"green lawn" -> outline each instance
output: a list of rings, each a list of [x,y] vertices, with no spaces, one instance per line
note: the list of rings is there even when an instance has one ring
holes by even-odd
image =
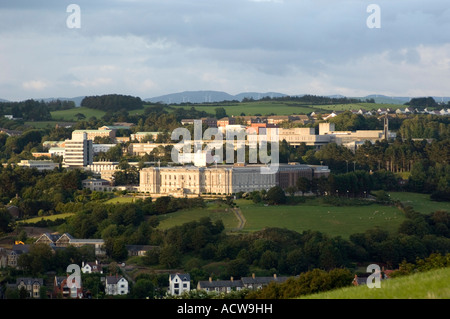
[[[76,121],[77,119],[75,115],[79,113],[84,115],[86,119],[86,120],[93,116],[99,119],[106,114],[106,112],[99,110],[91,109],[84,107],[77,107],[71,109],[51,112],[52,119],[56,120],[69,121]]]
[[[19,223],[23,222],[28,223],[36,223],[42,220],[49,220],[64,219],[73,215],[75,214],[73,213],[63,213],[61,214],[57,214],[49,216],[43,216],[30,218],[22,221],[17,222]]]
[[[262,204],[247,204],[241,201],[240,208],[247,221],[243,231],[256,231],[268,227],[277,227],[284,228],[300,232],[307,230],[315,230],[326,233],[331,236],[341,236],[347,239],[351,234],[364,232],[368,229],[378,226],[391,232],[395,232],[400,224],[404,221],[404,216],[396,207],[384,206],[375,204],[366,206],[336,206],[320,205],[308,202],[294,206],[280,205],[282,206],[265,206]]]
[[[414,274],[409,276],[399,277],[381,281],[381,288],[369,288],[365,285],[361,285],[357,287],[348,287],[322,293],[301,297],[301,299],[450,299],[450,268],[443,268]]]
[[[233,211],[227,206],[214,203],[207,203],[207,208],[198,208],[181,210],[176,212],[158,216],[160,221],[159,229],[167,229],[172,227],[177,226],[193,221],[197,221],[203,217],[210,217],[213,222],[220,219],[224,223],[225,229],[229,231],[235,229],[238,224],[238,220],[235,215]]]
[[[307,230],[315,230],[323,232],[331,236],[341,236],[346,239],[353,233],[364,232],[368,229],[378,226],[394,233],[405,218],[398,208],[374,204],[367,206],[349,206],[341,207],[322,204],[320,200],[309,200],[305,203],[294,206],[283,205],[279,206],[265,206],[261,204],[256,204],[248,200],[237,200],[236,202],[245,218],[246,222],[242,231],[247,232],[257,231],[267,227],[275,227],[284,228],[300,232]],[[213,220],[222,219],[226,231],[236,231],[239,222],[233,212],[224,205],[219,207],[214,203],[208,203],[207,209],[200,209],[182,210],[177,212],[159,216],[160,222],[159,229],[165,229],[208,216]]]
[[[413,193],[403,192],[389,192],[391,199],[400,201],[406,206],[412,206],[414,210],[421,213],[426,214],[440,210],[444,210],[445,211],[450,212],[450,202],[439,202],[430,200],[430,195],[428,194]]]
[[[171,105],[171,107],[178,107],[188,109],[192,107],[198,110],[205,111],[212,114],[215,114],[215,108],[222,107],[224,108],[229,116],[233,115],[238,117],[242,112],[246,115],[253,115],[257,114],[266,115],[273,113],[277,115],[308,114],[314,111],[325,113],[333,111],[353,110],[358,110],[361,108],[369,110],[369,109],[388,108],[386,107],[396,108],[400,107],[397,105],[377,104],[371,103],[343,104],[323,105],[310,105],[293,101],[258,101],[254,102],[229,103],[221,105],[219,104],[198,104],[186,106],[176,105]]]

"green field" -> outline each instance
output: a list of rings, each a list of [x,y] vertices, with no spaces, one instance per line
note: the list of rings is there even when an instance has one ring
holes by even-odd
[[[206,208],[197,208],[186,210],[182,210],[172,213],[158,216],[160,221],[159,229],[167,229],[172,227],[181,225],[192,221],[196,221],[203,217],[210,217],[213,222],[220,219],[224,224],[226,230],[232,230],[236,228],[238,224],[238,221],[233,211],[226,205],[209,202]]]
[[[417,273],[412,275],[385,280],[381,282],[381,288],[369,288],[365,285],[361,285],[357,287],[348,287],[317,294],[301,297],[301,299],[450,299],[450,268],[442,268],[424,272]]]
[[[239,116],[242,112],[246,115],[253,115],[257,114],[266,115],[272,114],[280,115],[303,114],[308,114],[314,111],[318,111],[324,113],[335,111],[354,110],[358,110],[362,108],[366,110],[391,107],[392,108],[398,108],[399,105],[368,103],[346,104],[320,105],[308,105],[303,103],[290,101],[258,101],[254,102],[247,102],[222,104],[198,104],[186,106],[176,105],[171,105],[171,107],[177,107],[187,109],[193,107],[198,110],[207,112],[215,115],[215,108],[222,107],[224,108],[229,116]]]
[[[73,213],[61,213],[63,214],[58,214],[47,216],[43,216],[30,218],[22,221],[17,222],[19,223],[23,222],[26,223],[36,223],[42,220],[51,220],[53,221],[57,219],[64,219],[73,215],[75,214]]]
[[[265,206],[261,204],[255,204],[251,201],[242,199],[235,201],[247,222],[241,231],[248,232],[257,231],[269,227],[285,228],[299,232],[307,230],[315,230],[326,233],[332,236],[340,236],[347,238],[354,233],[362,232],[377,226],[394,233],[405,218],[398,208],[374,204],[366,206],[351,206],[339,207],[322,204],[318,199],[306,201],[307,203],[294,206],[285,205],[279,206]],[[184,210],[160,216],[160,229],[165,229],[188,222],[200,219],[202,217],[209,217],[213,220],[222,219],[226,231],[236,231],[239,224],[239,221],[234,213],[224,205],[220,206],[209,203],[207,209],[198,209]]]
[[[430,200],[430,195],[428,194],[413,193],[401,192],[389,192],[392,200],[398,200],[406,206],[411,206],[415,211],[426,214],[440,210],[444,210],[445,211],[450,212],[450,202],[439,202]]]
[[[99,119],[100,118],[106,114],[106,112],[99,110],[91,109],[84,107],[77,107],[71,109],[51,112],[52,119],[56,120],[65,121],[75,121],[78,119],[75,115],[79,113],[84,115],[87,120],[91,117],[95,117]]]
[[[215,109],[219,107],[225,108],[228,116],[239,116],[242,112],[246,115],[253,115],[260,114],[263,116],[272,114],[279,115],[306,114],[316,111],[323,113],[328,113],[332,111],[354,110],[358,110],[362,108],[368,110],[382,108],[397,108],[402,106],[391,104],[363,103],[349,104],[309,105],[304,103],[292,101],[257,101],[253,102],[243,102],[239,103],[233,102],[228,102],[213,104],[201,103],[203,104],[177,105],[170,105],[170,108],[183,108],[187,110],[193,107],[200,111],[204,111],[213,115],[215,114]],[[93,117],[100,118],[107,113],[100,110],[91,109],[84,107],[77,107],[69,110],[55,111],[51,112],[52,120],[65,121],[77,121],[76,114],[80,113],[84,115],[86,119]],[[143,114],[145,110],[149,105],[144,105],[144,108],[136,110],[130,110],[128,114],[133,115]]]
[[[241,202],[240,206],[241,210],[247,221],[243,231],[256,231],[268,227],[277,227],[284,228],[300,232],[307,230],[315,230],[326,233],[331,236],[341,236],[347,239],[351,234],[364,232],[368,229],[377,226],[391,232],[395,232],[400,224],[404,221],[404,216],[397,208],[393,207],[374,204],[366,206],[331,206],[319,204],[315,200],[312,202],[308,201],[304,204],[300,204],[295,206],[265,206],[262,204],[248,204]]]

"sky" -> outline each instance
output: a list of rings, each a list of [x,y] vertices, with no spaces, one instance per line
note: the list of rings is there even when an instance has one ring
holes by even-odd
[[[181,91],[213,90],[236,94],[243,92],[278,92],[291,95],[304,94],[326,95],[337,94],[356,97],[378,94],[407,97],[422,96],[450,96],[450,8],[448,0],[252,0],[68,0],[0,0],[0,98],[12,101],[53,97],[73,97],[89,95],[118,94],[138,96],[143,99]],[[70,4],[75,4],[79,10],[67,10]],[[372,4],[378,5],[376,10],[368,10]]]

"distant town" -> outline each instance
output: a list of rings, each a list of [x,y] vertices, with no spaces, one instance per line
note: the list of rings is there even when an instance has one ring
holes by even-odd
[[[442,219],[450,191],[448,173],[449,105],[386,107],[382,104],[362,103],[366,108],[352,109],[356,101],[347,101],[339,106],[348,110],[318,111],[322,104],[311,105],[312,112],[294,112],[289,115],[227,115],[227,103],[213,103],[210,113],[198,110],[205,105],[166,105],[159,103],[142,106],[133,98],[140,112],[133,116],[116,105],[100,119],[77,113],[74,121],[52,121],[50,126],[39,128],[50,118],[41,118],[36,121],[21,117],[20,109],[32,103],[52,112],[77,111],[75,107],[65,102],[4,102],[3,113],[13,109],[16,116],[3,114],[0,142],[2,158],[0,195],[4,219],[0,249],[3,288],[0,295],[4,298],[99,298],[123,296],[131,298],[165,298],[192,297],[196,294],[235,294],[236,298],[255,297],[274,284],[289,285],[291,281],[315,269],[330,271],[341,266],[353,269],[332,276],[342,276],[349,285],[363,284],[368,275],[360,271],[357,281],[352,263],[365,264],[369,259],[381,256],[382,280],[388,279],[404,260],[413,261],[434,251],[419,246],[395,256],[371,250],[369,232],[363,241],[345,226],[345,243],[321,235],[279,228],[276,215],[301,210],[302,204],[320,212],[308,214],[307,220],[321,217],[339,207],[362,207],[358,217],[362,233],[380,225],[375,222],[378,212],[390,209],[383,221],[400,228],[396,235],[408,234],[422,239],[428,232],[447,238],[448,234],[431,221]],[[405,225],[416,212],[402,201],[389,197],[390,192],[421,193],[444,204],[426,220],[428,230],[413,232]],[[159,228],[171,213],[184,211],[194,216],[199,210],[207,214],[195,221]],[[274,208],[264,227],[244,231],[256,218],[246,212],[245,207],[262,211]],[[73,263],[68,260],[76,260],[83,282],[76,285],[70,280],[76,276],[65,268]],[[246,101],[264,107],[274,103],[296,102],[284,98]],[[83,110],[94,110],[104,97],[89,97]],[[316,253],[302,245],[318,245],[322,240],[331,246],[318,246]],[[179,129],[191,138],[184,140],[172,133]],[[389,238],[382,229],[375,229],[386,242]],[[448,253],[448,244],[442,244],[438,253]],[[294,226],[303,217],[293,217],[288,222]],[[258,235],[268,242],[258,246]],[[33,267],[33,260],[39,260],[39,268]],[[321,250],[336,247],[333,253]],[[215,268],[217,263],[224,263],[220,270]],[[337,228],[344,221],[334,221]],[[232,139],[219,141],[218,136]]]

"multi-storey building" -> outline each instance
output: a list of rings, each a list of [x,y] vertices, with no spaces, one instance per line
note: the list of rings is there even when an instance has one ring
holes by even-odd
[[[78,168],[84,167],[93,163],[93,141],[87,138],[87,134],[85,133],[82,134],[74,133],[73,132],[71,140],[65,140],[64,167],[74,167],[72,168],[80,167]]]
[[[279,164],[277,172],[272,174],[262,174],[261,169],[265,165],[220,165],[207,167],[185,166],[163,167],[151,167],[145,168],[140,171],[140,191],[155,194],[170,194],[175,196],[179,196],[210,193],[223,194],[230,194],[242,192],[250,192],[258,190],[268,190],[273,187],[278,185],[284,188],[295,185],[296,181],[300,176],[304,176],[310,179],[314,177],[314,169],[306,165],[301,165]]]
[[[74,130],[72,133],[72,138],[74,138],[77,136],[82,136],[86,133],[86,138],[93,141],[97,137],[106,137],[110,138],[114,140],[115,138],[115,130],[105,129],[100,129],[98,130]]]

